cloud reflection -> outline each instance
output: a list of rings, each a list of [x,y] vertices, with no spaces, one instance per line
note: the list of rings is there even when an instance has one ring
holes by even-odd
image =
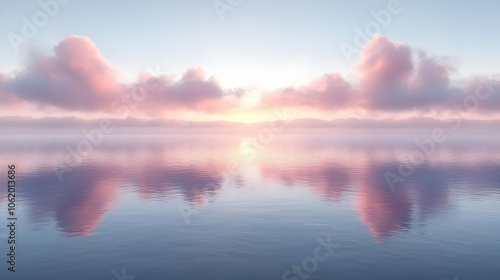
[[[271,144],[252,162],[246,163],[254,166],[260,171],[257,183],[273,182],[296,188],[305,188],[322,201],[343,201],[346,195],[354,199],[352,207],[357,211],[361,223],[366,226],[374,238],[381,239],[406,233],[415,223],[422,224],[453,207],[453,192],[470,195],[480,195],[484,193],[499,195],[498,187],[500,163],[493,141],[473,145],[470,141],[450,142],[431,158],[417,167],[412,177],[393,193],[383,178],[384,171],[398,165],[400,156],[411,153],[413,148],[407,138],[393,142],[381,138],[368,141],[364,139],[317,137],[286,137]],[[17,158],[27,159],[34,154],[39,156],[30,171],[20,176],[19,183],[23,187],[18,190],[28,206],[31,218],[36,222],[55,220],[58,227],[69,236],[88,236],[93,234],[117,201],[119,191],[137,192],[144,201],[157,200],[169,200],[179,197],[196,207],[202,207],[222,192],[227,163],[235,156],[234,152],[241,141],[238,136],[208,137],[204,140],[194,137],[157,137],[152,140],[112,141],[107,145],[102,146],[80,166],[65,175],[63,183],[59,183],[51,167],[43,158],[54,160],[53,151],[44,145],[25,146],[17,151]],[[229,187],[244,187],[257,182],[244,181],[246,169],[242,167],[237,175],[238,180],[229,182]],[[6,192],[0,192],[0,204],[5,205]],[[5,150],[0,149],[0,154],[8,154]]]

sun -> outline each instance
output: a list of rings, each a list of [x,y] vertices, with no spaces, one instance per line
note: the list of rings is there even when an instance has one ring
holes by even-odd
[[[240,122],[247,124],[250,122],[247,120],[244,120]]]

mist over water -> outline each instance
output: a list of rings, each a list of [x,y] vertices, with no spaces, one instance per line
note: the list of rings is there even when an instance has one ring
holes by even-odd
[[[58,178],[54,168],[67,165],[67,147],[76,147],[82,136],[5,136],[0,139],[0,166],[16,164],[18,205],[18,272],[0,271],[1,279],[113,279],[113,269],[143,279],[282,279],[284,273],[313,255],[319,238],[327,238],[340,246],[311,272],[303,271],[311,279],[466,279],[500,279],[500,222],[500,137],[461,135],[436,145],[435,150],[421,162],[411,165],[413,171],[392,189],[384,176],[389,171],[398,174],[399,165],[408,163],[409,156],[420,149],[413,141],[426,136],[384,134],[376,135],[332,135],[318,134],[276,135],[266,144],[256,143],[254,135],[105,136],[104,141]],[[5,220],[7,204],[6,188],[0,188],[0,218]],[[0,227],[0,243],[6,244],[7,228]],[[299,275],[291,273],[286,279],[302,279]]]

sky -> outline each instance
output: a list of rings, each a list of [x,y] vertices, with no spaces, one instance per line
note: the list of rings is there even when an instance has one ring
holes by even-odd
[[[275,1],[225,0],[157,1],[110,1],[42,0],[38,1],[1,1],[0,6],[0,93],[0,116],[101,118],[110,117],[164,118],[191,120],[222,120],[242,122],[265,121],[273,111],[286,107],[298,118],[316,118],[328,120],[343,118],[379,119],[384,118],[398,119],[414,117],[454,118],[458,115],[452,112],[455,104],[462,104],[463,117],[477,119],[497,119],[500,106],[500,82],[496,66],[500,60],[499,39],[495,31],[500,25],[498,14],[499,1],[419,1],[415,0],[363,1],[313,1],[297,0]],[[134,91],[145,93],[147,97],[118,102],[125,93],[129,95]],[[482,90],[481,99],[474,94]]]

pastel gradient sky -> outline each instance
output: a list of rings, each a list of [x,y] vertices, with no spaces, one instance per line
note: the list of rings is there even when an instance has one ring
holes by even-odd
[[[237,3],[221,17],[211,0],[169,1],[70,1],[43,0],[39,1],[1,1],[0,6],[0,99],[0,116],[99,118],[103,117],[156,119],[161,118],[189,120],[265,121],[271,112],[287,108],[298,118],[316,118],[328,120],[343,118],[366,119],[428,117],[439,119],[456,118],[455,104],[479,103],[470,110],[463,110],[462,117],[483,120],[498,119],[500,108],[500,79],[497,66],[500,61],[499,39],[495,31],[500,26],[499,1],[312,1],[296,0],[276,1],[222,0],[218,3]],[[362,30],[374,19],[372,12],[379,13],[383,10],[392,17],[375,32],[367,32],[367,39],[357,45],[358,28]],[[25,17],[32,25],[34,16],[44,11],[40,3],[47,3],[54,12],[45,23],[27,36]],[[360,46],[360,53],[347,57],[340,46]],[[398,13],[391,12],[390,5],[397,7]]]

